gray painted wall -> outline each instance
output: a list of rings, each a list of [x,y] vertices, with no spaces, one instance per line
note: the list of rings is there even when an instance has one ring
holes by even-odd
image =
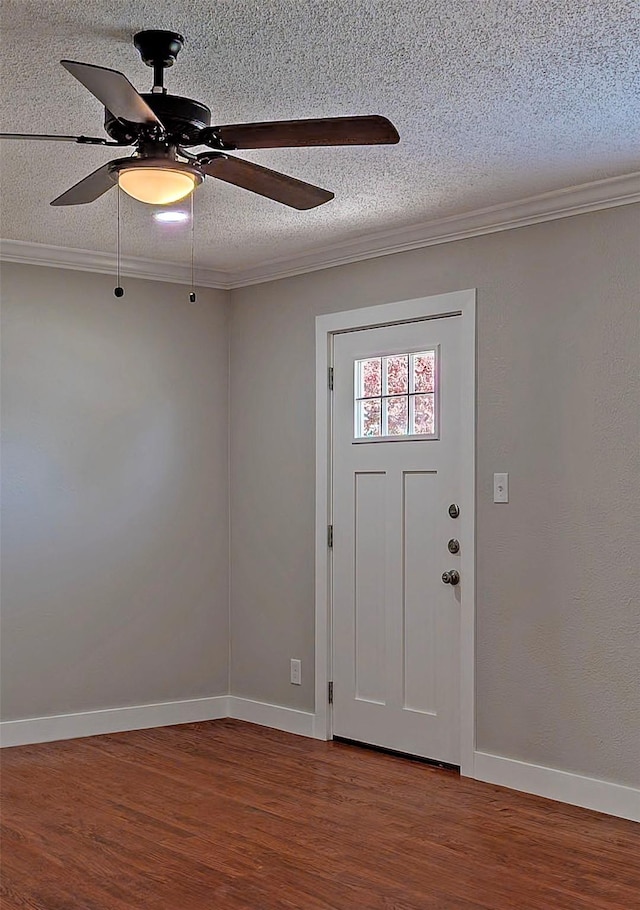
[[[231,322],[231,437],[232,693],[307,710],[313,709],[314,591],[314,323],[316,314],[478,287],[477,634],[477,742],[479,750],[631,785],[640,784],[640,486],[638,482],[640,374],[640,206],[634,205],[372,260],[232,292]],[[510,471],[510,505],[492,504],[492,472]],[[302,658],[303,687],[289,685],[289,658]]]
[[[127,279],[125,298],[115,300],[111,276],[2,264],[2,414],[3,430],[2,621],[2,703],[4,720],[215,695],[228,691],[228,296],[223,292],[201,290],[197,306],[188,305],[185,287]]]
[[[197,307],[186,305],[180,286],[128,280],[125,299],[113,298],[111,277],[4,264],[2,270],[3,324],[3,485],[2,670],[3,720],[220,694],[228,690],[228,332],[231,319],[232,693],[307,710],[313,709],[314,321],[317,314],[471,287],[478,287],[478,747],[485,751],[637,786],[640,739],[640,541],[638,463],[640,440],[640,206],[636,205],[369,261],[231,293],[201,290]],[[510,471],[510,505],[491,504],[493,470]],[[289,684],[289,657],[303,660],[303,687]]]

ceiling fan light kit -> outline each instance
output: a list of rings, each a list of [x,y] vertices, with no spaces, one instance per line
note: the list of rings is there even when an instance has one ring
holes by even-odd
[[[127,159],[118,166],[117,178],[120,189],[136,200],[152,205],[158,206],[171,204],[188,197],[203,180],[202,173],[195,167],[175,160],[171,162],[161,159]]]
[[[63,67],[97,98],[105,108],[104,128],[110,140],[99,137],[37,135],[2,133],[0,138],[69,141],[87,145],[132,146],[136,149],[132,158],[116,159],[84,178],[52,202],[56,206],[92,203],[117,184],[136,200],[155,205],[169,204],[190,195],[208,175],[300,210],[313,208],[332,200],[332,192],[227,154],[232,150],[268,148],[392,144],[399,142],[398,132],[390,121],[379,115],[312,119],[211,126],[211,110],[200,101],[168,94],[164,84],[164,71],[173,65],[185,41],[181,34],[165,30],[145,30],[135,34],[133,41],[145,64],[153,69],[153,86],[149,93],[138,93],[124,74],[108,68],[69,60],[61,61]],[[206,145],[211,151],[196,155],[187,150]]]

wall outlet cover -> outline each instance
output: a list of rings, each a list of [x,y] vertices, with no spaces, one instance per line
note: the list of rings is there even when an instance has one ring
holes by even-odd
[[[297,659],[291,659],[290,664],[290,678],[291,684],[297,685],[301,685],[301,660]]]

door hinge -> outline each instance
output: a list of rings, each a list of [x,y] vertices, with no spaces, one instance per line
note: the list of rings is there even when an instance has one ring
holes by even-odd
[[[334,368],[329,366],[328,371],[328,384],[329,390],[333,391],[334,387]]]
[[[327,545],[329,549],[333,548],[333,525],[328,525],[327,534]]]
[[[328,702],[329,704],[333,704],[334,696],[334,686],[333,681],[329,681],[328,684]]]

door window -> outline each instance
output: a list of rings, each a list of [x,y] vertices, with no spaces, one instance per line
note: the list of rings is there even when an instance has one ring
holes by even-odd
[[[355,361],[354,402],[354,442],[388,441],[402,439],[436,439],[439,419],[437,399],[438,377],[438,351],[434,350],[385,355]]]

